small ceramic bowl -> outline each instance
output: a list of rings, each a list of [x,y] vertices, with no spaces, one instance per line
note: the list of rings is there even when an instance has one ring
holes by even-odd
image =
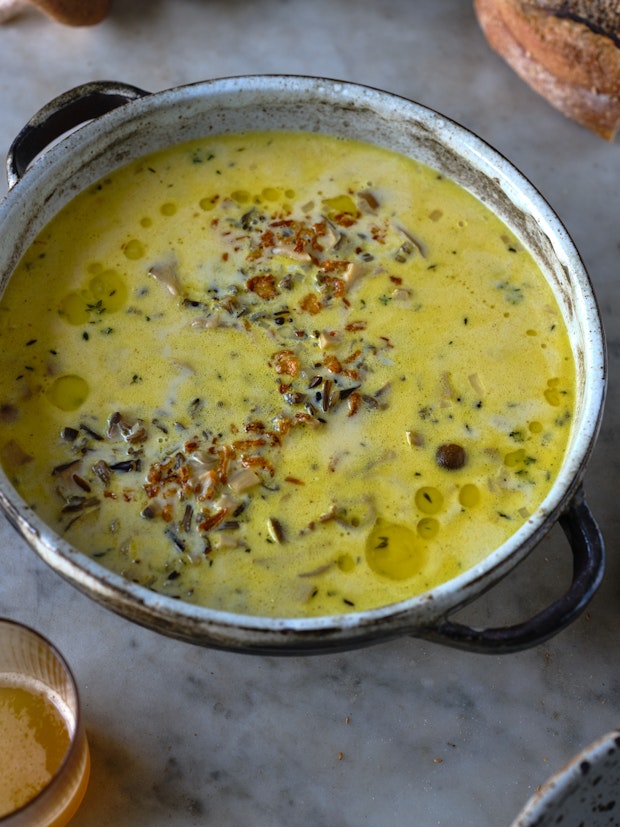
[[[548,780],[544,785],[529,801],[511,827],[554,827],[560,824],[564,827],[620,827],[620,728],[611,731],[580,752],[562,769]]]

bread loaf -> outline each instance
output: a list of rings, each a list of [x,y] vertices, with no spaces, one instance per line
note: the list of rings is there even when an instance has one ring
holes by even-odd
[[[0,23],[15,17],[29,5],[36,6],[51,18],[63,24],[74,26],[84,26],[97,24],[105,18],[109,10],[110,0],[0,0]]]
[[[512,68],[521,78],[565,115],[608,140],[613,140],[620,123],[620,0],[474,0],[474,7],[480,25],[490,45]]]

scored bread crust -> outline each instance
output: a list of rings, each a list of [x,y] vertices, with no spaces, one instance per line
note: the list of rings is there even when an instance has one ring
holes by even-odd
[[[474,7],[480,25],[490,45],[522,79],[564,114],[607,140],[613,140],[620,123],[620,32],[601,25],[609,19],[597,12],[596,6],[609,6],[609,0],[588,0],[587,4],[575,2],[579,12],[570,16],[566,9],[571,3],[550,2],[546,0],[474,0]],[[620,29],[620,18],[617,10],[611,19],[616,21],[616,29]],[[591,10],[591,20],[587,16]]]

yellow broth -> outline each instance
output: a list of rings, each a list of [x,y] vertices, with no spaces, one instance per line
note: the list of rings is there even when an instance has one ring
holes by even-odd
[[[529,252],[485,206],[453,182],[418,162],[361,142],[305,133],[264,132],[214,137],[171,148],[129,164],[83,192],[44,229],[23,258],[0,305],[0,459],[13,484],[41,517],[77,548],[134,582],[193,603],[247,614],[294,617],[358,611],[403,600],[453,578],[499,547],[541,504],[559,470],[570,434],[576,371],[565,325],[553,294]]]

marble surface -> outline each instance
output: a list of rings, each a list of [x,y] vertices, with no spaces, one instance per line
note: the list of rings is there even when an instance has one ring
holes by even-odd
[[[617,406],[620,364],[620,232],[619,145],[605,142],[567,120],[527,88],[486,46],[467,0],[252,0],[116,0],[105,22],[88,30],[63,27],[32,11],[0,27],[0,155],[5,156],[14,134],[41,105],[72,86],[92,79],[113,78],[153,91],[215,76],[268,72],[322,75],[378,86],[420,101],[463,123],[494,145],[534,181],[564,221],[588,266],[606,326],[610,353],[610,386],[603,430],[586,477],[586,492],[607,541],[608,563],[604,583],[585,614],[548,643],[517,655],[471,655],[406,637],[355,652],[308,657],[278,658],[218,652],[171,640],[131,624],[83,596],[40,561],[3,519],[0,523],[0,614],[26,622],[48,635],[68,657],[79,683],[92,755],[92,780],[74,827],[211,824],[220,827],[322,827],[471,825],[477,827],[508,827],[535,789],[577,752],[620,722],[618,506]],[[559,530],[555,530],[510,577],[461,614],[468,621],[491,625],[524,618],[560,593],[570,578],[571,556]]]

